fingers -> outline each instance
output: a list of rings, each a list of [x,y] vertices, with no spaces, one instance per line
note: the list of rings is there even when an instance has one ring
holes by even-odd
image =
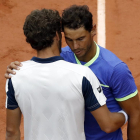
[[[11,64],[6,68],[8,69],[12,69],[10,70],[14,69],[19,70],[21,68],[18,68],[22,66],[22,64],[20,62],[16,61],[15,62],[11,62]],[[11,72],[10,71],[10,73],[11,73]]]
[[[6,73],[5,73],[4,77],[7,79],[11,78],[11,75],[8,74],[12,74],[15,75],[16,73],[16,72],[12,70],[7,67]]]
[[[7,79],[11,78],[11,76],[7,73],[5,73],[4,77]]]
[[[14,64],[21,67],[22,65],[22,63],[18,61],[15,61]]]
[[[16,73],[16,72],[8,68],[7,68],[6,72],[8,75],[11,74],[15,75]]]
[[[20,70],[19,66],[20,68],[22,65],[20,62],[16,61],[14,62],[10,62],[12,63],[8,66],[7,67],[6,73],[5,73],[4,77],[7,79],[11,78],[11,75],[8,74],[11,74],[15,75],[16,74],[15,70],[14,72],[13,69]]]

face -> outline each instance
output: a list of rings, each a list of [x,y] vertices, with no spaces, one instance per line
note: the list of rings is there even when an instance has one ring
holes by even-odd
[[[88,53],[89,54],[91,49],[93,45],[93,36],[95,35],[93,31],[93,30],[90,32],[84,29],[86,28],[82,27],[81,27],[77,29],[70,29],[66,27],[64,27],[64,31],[65,39],[67,44],[75,54],[76,55],[78,59],[82,61],[85,58],[83,57],[88,57]]]

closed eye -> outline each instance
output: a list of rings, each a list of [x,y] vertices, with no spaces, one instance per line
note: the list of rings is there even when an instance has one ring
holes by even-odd
[[[68,41],[74,41],[72,39],[66,37],[64,38]]]
[[[86,37],[82,37],[80,38],[76,39],[79,41],[80,41],[84,39]]]

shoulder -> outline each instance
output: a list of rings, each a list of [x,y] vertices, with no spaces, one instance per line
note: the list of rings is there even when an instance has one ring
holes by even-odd
[[[124,79],[129,77],[133,77],[131,72],[128,67],[123,61],[122,63],[120,63],[114,67],[113,72],[112,78],[115,77],[113,78],[120,80],[118,79],[123,79],[124,77]]]
[[[15,70],[14,68],[14,70],[16,73],[16,75],[13,75],[11,74],[12,77],[16,77],[19,73],[20,74],[29,69],[35,65],[37,64],[37,63],[31,60],[27,60],[27,61],[20,62],[22,63],[22,67],[20,67],[20,70]]]
[[[29,67],[30,66],[34,65],[36,62],[31,60],[29,60],[21,62],[23,66],[22,65],[21,70],[23,70]]]
[[[72,71],[70,72],[75,73],[85,76],[88,72],[89,74],[93,73],[88,67],[81,65],[80,65],[73,63],[67,62],[63,60],[62,61],[61,63],[57,63],[59,64],[57,65],[63,69],[67,70],[68,71]]]
[[[75,77],[80,78],[81,76],[82,79],[85,78],[92,83],[94,83],[98,82],[98,80],[96,76],[89,67],[85,66],[72,63],[71,63],[64,61],[65,64],[62,65],[63,69],[67,70],[68,71],[69,69],[69,72],[72,76],[74,79]]]
[[[111,51],[100,46],[99,45],[100,51],[100,60],[101,58],[104,62],[105,63],[112,67],[114,67],[120,63],[122,63],[122,60],[121,60],[112,52]]]
[[[126,63],[122,62],[123,63],[120,63],[114,67],[114,71],[119,71],[123,73],[126,73],[124,72],[129,71],[130,73],[130,71]]]
[[[93,66],[93,70],[97,76],[102,82],[102,83],[110,86],[111,85],[110,81],[111,83],[112,76],[114,75],[114,71],[116,76],[116,72],[119,72],[120,67],[123,67],[121,68],[123,72],[123,69],[126,69],[127,65],[121,60],[112,52],[107,49],[102,47],[98,45],[99,47],[99,55],[96,61]],[[96,66],[96,68],[94,71],[94,66]]]

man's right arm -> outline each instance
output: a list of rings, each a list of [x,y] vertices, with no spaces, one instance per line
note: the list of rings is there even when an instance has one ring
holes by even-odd
[[[13,110],[7,109],[6,110],[6,140],[20,140],[20,128],[21,116],[21,112],[19,108],[17,108]]]
[[[115,131],[120,128],[124,125],[125,119],[124,115],[121,113],[115,113],[117,112],[112,113],[109,111],[106,105],[104,105],[102,106],[97,109],[93,111],[91,111],[91,113],[95,118],[99,125],[101,129],[107,133],[110,133]]]
[[[6,82],[6,95],[7,93],[6,102],[6,140],[20,140],[20,126],[21,116],[21,112],[17,102],[15,98],[15,93],[14,88],[12,83],[12,79],[8,79]]]
[[[19,70],[21,68],[18,68],[22,66],[22,64],[20,62],[16,61],[15,62],[11,62],[10,65],[7,66],[7,69],[5,75],[6,80],[7,79],[11,78],[11,75],[8,74],[12,74],[15,75],[16,73],[16,72],[12,70],[14,69]]]
[[[91,113],[95,118],[99,125],[101,129],[107,133],[110,133],[115,131],[124,125],[128,117],[126,113],[123,110],[123,113],[111,113],[108,109],[106,105],[106,98],[100,85],[100,83],[94,73],[89,69],[88,70],[85,77],[83,77],[82,84],[82,88],[83,96],[85,100],[85,105],[86,107]]]

